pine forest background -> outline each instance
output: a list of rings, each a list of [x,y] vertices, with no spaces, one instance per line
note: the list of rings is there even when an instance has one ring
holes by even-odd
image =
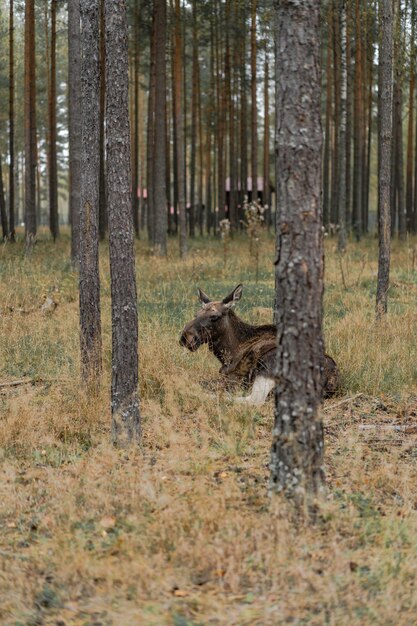
[[[133,171],[132,177],[134,219],[137,233],[145,230],[153,241],[152,192],[156,177],[151,125],[159,120],[154,101],[156,51],[165,45],[166,91],[166,197],[169,234],[178,232],[179,180],[176,146],[178,130],[174,107],[175,62],[181,77],[181,121],[184,125],[185,193],[188,235],[217,233],[221,219],[229,217],[233,228],[241,228],[243,197],[252,195],[252,178],[263,203],[273,208],[265,214],[272,225],[274,205],[274,93],[275,79],[273,10],[271,0],[218,0],[168,3],[166,38],[162,28],[155,28],[154,4],[140,0],[128,1],[130,68],[130,97]],[[376,231],[377,199],[376,189],[378,137],[378,2],[369,0],[346,1],[346,42],[341,41],[340,18],[341,0],[322,3],[322,111],[324,140],[323,163],[323,212],[325,225],[332,233],[339,222],[341,73],[341,47],[345,44],[347,64],[346,169],[346,224],[354,236]],[[68,196],[68,65],[67,2],[35,0],[36,126],[36,208],[38,225],[49,225],[50,197],[51,144],[56,144],[59,223],[69,223]],[[392,180],[392,231],[402,237],[417,230],[416,174],[417,128],[415,121],[415,0],[395,1],[394,20],[395,45]],[[24,26],[25,2],[13,1],[14,135],[15,164],[14,171],[16,225],[22,224],[24,213]],[[5,207],[9,200],[10,130],[9,92],[10,80],[10,2],[1,1],[0,78],[0,145]],[[101,193],[100,232],[103,237],[106,229],[105,194]],[[54,59],[56,63],[56,95],[52,88]],[[50,117],[56,97],[56,127]],[[52,42],[54,21],[56,20],[56,43]],[[101,188],[105,188],[103,166]]]

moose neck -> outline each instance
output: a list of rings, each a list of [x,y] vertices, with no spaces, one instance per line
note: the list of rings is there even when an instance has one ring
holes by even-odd
[[[228,364],[236,353],[240,345],[253,335],[256,331],[258,327],[246,323],[237,316],[232,310],[228,314],[223,316],[216,325],[214,330],[212,331],[209,343],[209,348],[223,365]]]

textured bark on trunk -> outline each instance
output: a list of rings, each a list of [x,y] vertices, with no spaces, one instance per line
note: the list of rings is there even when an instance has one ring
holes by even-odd
[[[330,219],[332,224],[339,224],[339,213],[340,169],[339,157],[340,159],[340,120],[341,98],[340,73],[340,26],[339,22],[340,16],[339,11],[338,0],[332,0],[336,10],[333,10],[333,50],[334,100],[334,134],[332,184]]]
[[[269,142],[270,138],[269,125],[269,69],[268,56],[265,60],[264,79],[264,151],[263,158],[264,162],[263,173],[264,184],[263,191],[263,204],[269,207],[267,214],[267,222],[269,227],[271,223],[271,213],[269,187],[269,173],[270,163]]]
[[[147,171],[146,175],[147,187],[147,222],[148,238],[151,245],[154,243],[154,177],[155,155],[155,100],[156,78],[155,57],[156,53],[155,46],[156,42],[155,23],[155,13],[152,14],[152,23],[150,49],[150,68],[149,83],[148,104],[147,127]]]
[[[54,243],[59,236],[58,196],[57,161],[57,143],[56,108],[57,104],[56,97],[56,22],[57,0],[51,0],[51,37],[50,60],[50,88],[48,101],[49,107],[49,144],[48,146],[49,152],[49,221],[50,230]]]
[[[2,160],[0,155],[0,213],[2,229],[2,237],[5,241],[8,237],[9,232],[6,205],[4,191],[3,179],[2,168]]]
[[[321,360],[323,353],[322,330],[323,254],[322,245],[321,179],[322,138],[320,100],[320,0],[275,0],[277,54],[276,75],[277,85],[276,100],[277,122],[276,152],[277,164],[277,195],[280,205],[277,223],[276,291],[277,351],[277,370],[276,403],[271,460],[271,489],[275,492],[282,492],[300,502],[311,503],[311,498],[319,489],[323,480],[323,428],[319,413],[321,393]]]
[[[351,16],[351,0],[346,0],[346,54],[347,76],[346,125],[346,213],[346,226],[348,234],[351,230],[352,218],[352,197],[351,164],[352,160],[351,156],[352,136],[352,86],[353,84],[351,50],[352,23]]]
[[[251,197],[254,202],[258,199],[257,178],[257,61],[256,57],[257,53],[256,36],[256,22],[257,0],[252,0],[251,9],[251,167],[252,189],[252,193]]]
[[[105,65],[106,50],[105,35],[105,17],[104,0],[100,0],[100,136],[99,141],[100,159],[99,182],[99,238],[104,241],[106,235],[108,218],[107,213],[106,180],[106,163],[105,140],[105,100],[106,88]]]
[[[339,221],[338,248],[339,252],[344,252],[346,247],[346,128],[347,106],[347,76],[346,53],[346,5],[345,0],[338,0],[338,13],[340,21],[340,86],[341,90],[340,105],[340,124],[339,147],[339,164],[340,170],[339,193]]]
[[[328,13],[327,17],[328,27],[326,53],[326,102],[325,127],[323,165],[323,221],[325,226],[328,226],[330,219],[330,176],[331,172],[330,165],[331,120],[332,118],[332,49],[331,45],[332,41],[333,19],[332,20],[333,6],[329,1],[328,8]]]
[[[394,158],[395,160],[395,176],[397,199],[398,227],[398,232],[400,240],[404,241],[406,236],[406,213],[404,193],[404,169],[403,146],[403,126],[402,122],[403,106],[403,96],[402,91],[404,58],[403,49],[405,43],[403,39],[401,17],[401,0],[397,0],[397,4],[395,14],[395,28],[396,32],[395,37],[395,74],[394,87],[395,115],[394,122],[396,127],[395,132],[396,137]]]
[[[175,117],[174,122],[176,129],[176,155],[177,173],[178,195],[179,235],[180,258],[184,258],[187,254],[188,249],[187,240],[187,227],[185,197],[185,170],[184,147],[184,119],[182,107],[183,66],[182,41],[180,0],[175,0],[175,21],[174,44],[174,87]]]
[[[9,219],[10,241],[15,242],[15,161],[14,138],[15,133],[14,114],[14,29],[14,0],[10,0],[9,15]]]
[[[381,22],[381,53],[380,62],[381,66],[380,99],[380,109],[379,113],[380,121],[380,155],[378,167],[378,202],[380,211],[379,220],[379,249],[378,272],[376,304],[376,315],[378,320],[387,313],[387,296],[389,285],[391,221],[390,209],[391,157],[392,133],[392,95],[393,61],[392,4],[391,0],[380,0]]]
[[[247,194],[248,164],[248,147],[247,102],[247,85],[246,62],[246,12],[244,7],[242,7],[241,28],[240,44],[241,46],[239,67],[240,65],[240,185],[239,204],[241,208],[240,213],[240,218],[242,218],[242,210],[244,199]]]
[[[81,91],[80,68],[81,64],[80,47],[80,0],[68,0],[68,64],[69,122],[69,210],[71,222],[71,259],[74,267],[79,267],[79,230],[81,197],[80,193],[81,187]]]
[[[139,0],[135,1],[134,23],[134,56],[133,71],[134,75],[133,80],[133,136],[132,163],[132,206],[134,230],[138,238],[140,233],[139,224],[139,207],[138,194],[139,178],[138,174],[139,166],[139,80]]]
[[[36,210],[36,91],[35,58],[35,23],[34,0],[26,0],[25,7],[25,76],[24,80],[25,140],[25,253],[29,255],[32,251],[36,236],[37,229]]]
[[[107,195],[109,211],[109,239],[112,307],[112,377],[111,398],[112,420],[112,436],[114,443],[124,446],[140,439],[140,416],[138,392],[138,322],[131,192],[130,144],[128,78],[128,33],[125,0],[105,0],[106,32],[106,81],[107,87],[106,102],[107,164]]]
[[[410,71],[409,92],[408,115],[407,148],[406,181],[406,209],[407,231],[410,232],[414,232],[413,217],[413,151],[414,129],[414,100],[415,82],[414,59],[415,50],[414,49],[414,37],[412,37],[411,44]],[[412,21],[413,27],[413,35],[414,33],[414,21]]]
[[[167,252],[167,200],[166,177],[166,83],[166,0],[155,0],[155,33],[156,37],[155,48],[155,108],[154,131],[154,239],[154,253],[159,256],[166,256]]]
[[[191,106],[191,137],[190,176],[190,214],[189,229],[190,237],[195,237],[196,198],[196,165],[197,143],[197,120],[198,88],[197,82],[198,72],[198,44],[197,39],[198,35],[197,30],[197,11],[196,0],[193,0],[192,7],[192,18],[193,22],[192,31],[192,83]]]
[[[353,176],[353,193],[352,224],[356,239],[359,240],[362,234],[362,218],[363,178],[363,145],[364,140],[363,131],[363,99],[362,92],[363,88],[362,45],[361,20],[360,0],[355,0],[355,61],[354,84],[354,145]]]
[[[80,248],[80,339],[81,347],[82,379],[93,389],[98,386],[101,373],[101,354],[102,350],[101,337],[99,265],[99,199],[100,139],[100,81],[99,38],[99,0],[80,0],[81,16],[81,51],[82,55],[81,76],[82,109],[81,113],[82,129],[81,174]]]

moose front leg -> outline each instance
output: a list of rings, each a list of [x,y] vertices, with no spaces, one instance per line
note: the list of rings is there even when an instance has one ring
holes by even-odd
[[[260,405],[265,402],[269,394],[275,386],[275,380],[272,378],[260,375],[255,378],[250,395],[235,398],[235,402],[243,403]]]

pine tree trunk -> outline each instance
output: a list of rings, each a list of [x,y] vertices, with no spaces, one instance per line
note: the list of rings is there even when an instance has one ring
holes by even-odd
[[[339,202],[340,180],[340,120],[341,98],[340,73],[340,14],[338,10],[338,0],[332,0],[336,10],[333,10],[333,56],[334,60],[333,64],[334,86],[334,140],[333,155],[331,204],[330,219],[332,224],[339,224]]]
[[[345,0],[338,0],[338,13],[340,21],[340,61],[341,65],[340,70],[340,124],[339,147],[339,165],[340,169],[339,190],[339,209],[338,213],[339,219],[338,248],[338,252],[344,252],[346,248],[346,151],[346,129],[347,107],[347,75],[346,52],[346,4]]]
[[[81,112],[82,128],[81,172],[80,250],[80,309],[82,380],[86,382],[88,387],[94,390],[99,385],[101,372],[101,350],[100,288],[99,271],[99,184],[100,162],[100,57],[99,42],[100,20],[99,0],[80,0],[81,16],[81,82],[82,104]]]
[[[79,267],[79,230],[81,197],[80,193],[81,187],[81,88],[80,71],[81,67],[80,44],[80,0],[68,0],[68,68],[69,132],[69,211],[71,218],[71,259],[74,267]]]
[[[134,52],[133,73],[134,71],[133,84],[133,139],[132,162],[132,203],[133,221],[135,234],[138,238],[140,233],[139,224],[139,205],[138,196],[139,178],[138,174],[139,166],[139,78],[139,40],[140,36],[139,29],[139,0],[136,0],[135,4],[134,21],[134,44],[133,46]]]
[[[269,207],[266,216],[268,227],[271,223],[271,212],[269,188],[269,170],[270,166],[269,161],[269,142],[270,138],[269,127],[269,66],[267,53],[266,53],[264,73],[264,154],[263,192],[263,205]]]
[[[7,213],[4,190],[2,168],[2,160],[0,155],[0,215],[2,230],[2,235],[3,241],[7,240],[9,233]]]
[[[242,11],[240,44],[241,45],[239,66],[240,68],[240,186],[239,202],[240,210],[239,218],[243,219],[242,209],[245,197],[248,193],[248,143],[247,108],[247,87],[246,60],[246,15],[245,6],[241,6]]]
[[[379,249],[378,272],[376,304],[376,315],[378,320],[387,313],[387,297],[389,285],[390,253],[390,240],[391,222],[390,207],[391,195],[390,191],[391,171],[392,118],[392,82],[393,60],[393,41],[392,4],[391,0],[380,0],[381,20],[381,54],[380,58],[381,70],[381,78],[380,109],[379,113],[380,119],[380,155],[378,167],[378,203],[380,208],[379,225]]]
[[[180,255],[183,259],[187,254],[187,227],[185,197],[185,171],[184,148],[184,119],[182,107],[183,64],[183,58],[182,51],[183,47],[181,25],[181,17],[180,4],[179,0],[175,0],[174,66],[174,82],[175,90],[174,94],[175,108],[175,117],[174,122],[176,129],[176,159],[178,175],[177,177],[178,185],[178,204],[179,226],[179,239]]]
[[[353,193],[352,224],[356,239],[359,240],[362,234],[362,218],[363,178],[363,145],[364,140],[363,133],[363,98],[362,94],[363,84],[362,61],[362,44],[361,21],[360,0],[355,0],[355,61],[354,84],[354,150]]]
[[[50,61],[50,77],[49,108],[49,200],[49,206],[50,230],[54,243],[59,236],[58,196],[57,163],[57,144],[56,109],[57,105],[56,96],[56,22],[57,0],[51,0],[51,38]]]
[[[198,35],[197,30],[197,11],[196,0],[193,0],[192,7],[192,18],[193,22],[192,33],[192,83],[191,106],[191,146],[190,169],[190,218],[189,229],[190,237],[195,237],[196,193],[196,164],[197,142],[197,115],[198,93],[197,77],[198,75],[198,44],[197,39]]]
[[[332,19],[333,7],[332,2],[328,2],[328,14],[327,18],[328,26],[326,54],[326,101],[325,124],[324,149],[323,162],[323,223],[326,228],[330,222],[330,188],[331,173],[330,154],[331,132],[332,106],[332,44],[333,18]]]
[[[280,305],[277,309],[277,378],[275,420],[271,460],[271,487],[274,492],[283,493],[299,502],[310,504],[323,482],[323,428],[319,413],[321,393],[321,362],[323,354],[322,325],[323,263],[321,198],[322,174],[321,170],[322,150],[320,54],[320,0],[286,0],[276,3],[277,23],[275,36],[277,44],[276,80],[277,84],[276,102],[277,122],[276,155],[277,161],[277,195],[280,200],[280,209],[277,222],[276,298]]]
[[[155,33],[157,38],[155,44],[155,109],[154,132],[154,245],[154,253],[159,256],[166,256],[167,252],[167,201],[166,178],[166,90],[166,0],[155,0]]]
[[[155,58],[156,52],[155,47],[156,43],[155,22],[155,13],[152,14],[152,23],[150,49],[150,68],[148,102],[147,131],[147,171],[146,175],[147,187],[147,222],[148,238],[151,245],[154,243],[154,177],[155,155],[155,95],[156,83]]]
[[[258,197],[257,180],[257,68],[256,57],[257,53],[256,36],[256,20],[257,0],[251,0],[252,4],[251,5],[251,170],[252,188],[251,197],[252,201],[257,201]]]
[[[408,114],[407,148],[406,181],[406,212],[407,232],[414,232],[413,219],[413,151],[414,129],[414,100],[415,82],[414,59],[414,37],[413,37],[410,44],[411,48],[410,67],[409,93]]]
[[[100,148],[99,193],[99,234],[100,240],[104,240],[106,235],[108,218],[107,213],[106,180],[106,162],[105,139],[105,99],[106,89],[105,66],[106,51],[105,36],[105,19],[104,0],[100,0],[100,78],[100,138],[99,136]]]
[[[406,212],[404,194],[404,170],[403,147],[403,133],[402,116],[403,112],[402,99],[402,93],[403,71],[404,59],[403,50],[404,44],[402,34],[401,11],[401,0],[397,0],[396,15],[396,32],[395,43],[396,47],[395,60],[395,75],[394,88],[395,110],[395,121],[396,129],[395,133],[396,137],[395,150],[395,165],[396,169],[395,178],[397,192],[398,232],[400,240],[404,241],[406,236]]]
[[[140,439],[140,416],[138,392],[138,321],[131,192],[129,104],[128,49],[128,33],[125,0],[105,0],[106,32],[106,86],[107,182],[107,195],[109,211],[109,240],[112,308],[112,383],[111,388],[112,434],[113,442],[121,446],[125,446]]]
[[[15,148],[14,141],[15,131],[14,108],[14,93],[15,89],[14,84],[14,0],[10,0],[9,15],[9,219],[10,241],[15,243]]]
[[[25,73],[24,90],[25,96],[24,100],[25,120],[25,239],[26,243],[25,248],[26,254],[31,254],[34,245],[37,231],[36,210],[36,101],[35,49],[35,23],[34,0],[26,0],[25,5]]]
[[[352,157],[351,153],[352,141],[352,95],[353,91],[352,62],[351,58],[352,54],[351,47],[352,30],[351,7],[351,0],[346,0],[346,55],[347,77],[346,123],[346,155],[345,159],[346,165],[346,172],[345,176],[346,182],[346,225],[347,233],[351,232],[352,216],[352,192],[351,167]]]

